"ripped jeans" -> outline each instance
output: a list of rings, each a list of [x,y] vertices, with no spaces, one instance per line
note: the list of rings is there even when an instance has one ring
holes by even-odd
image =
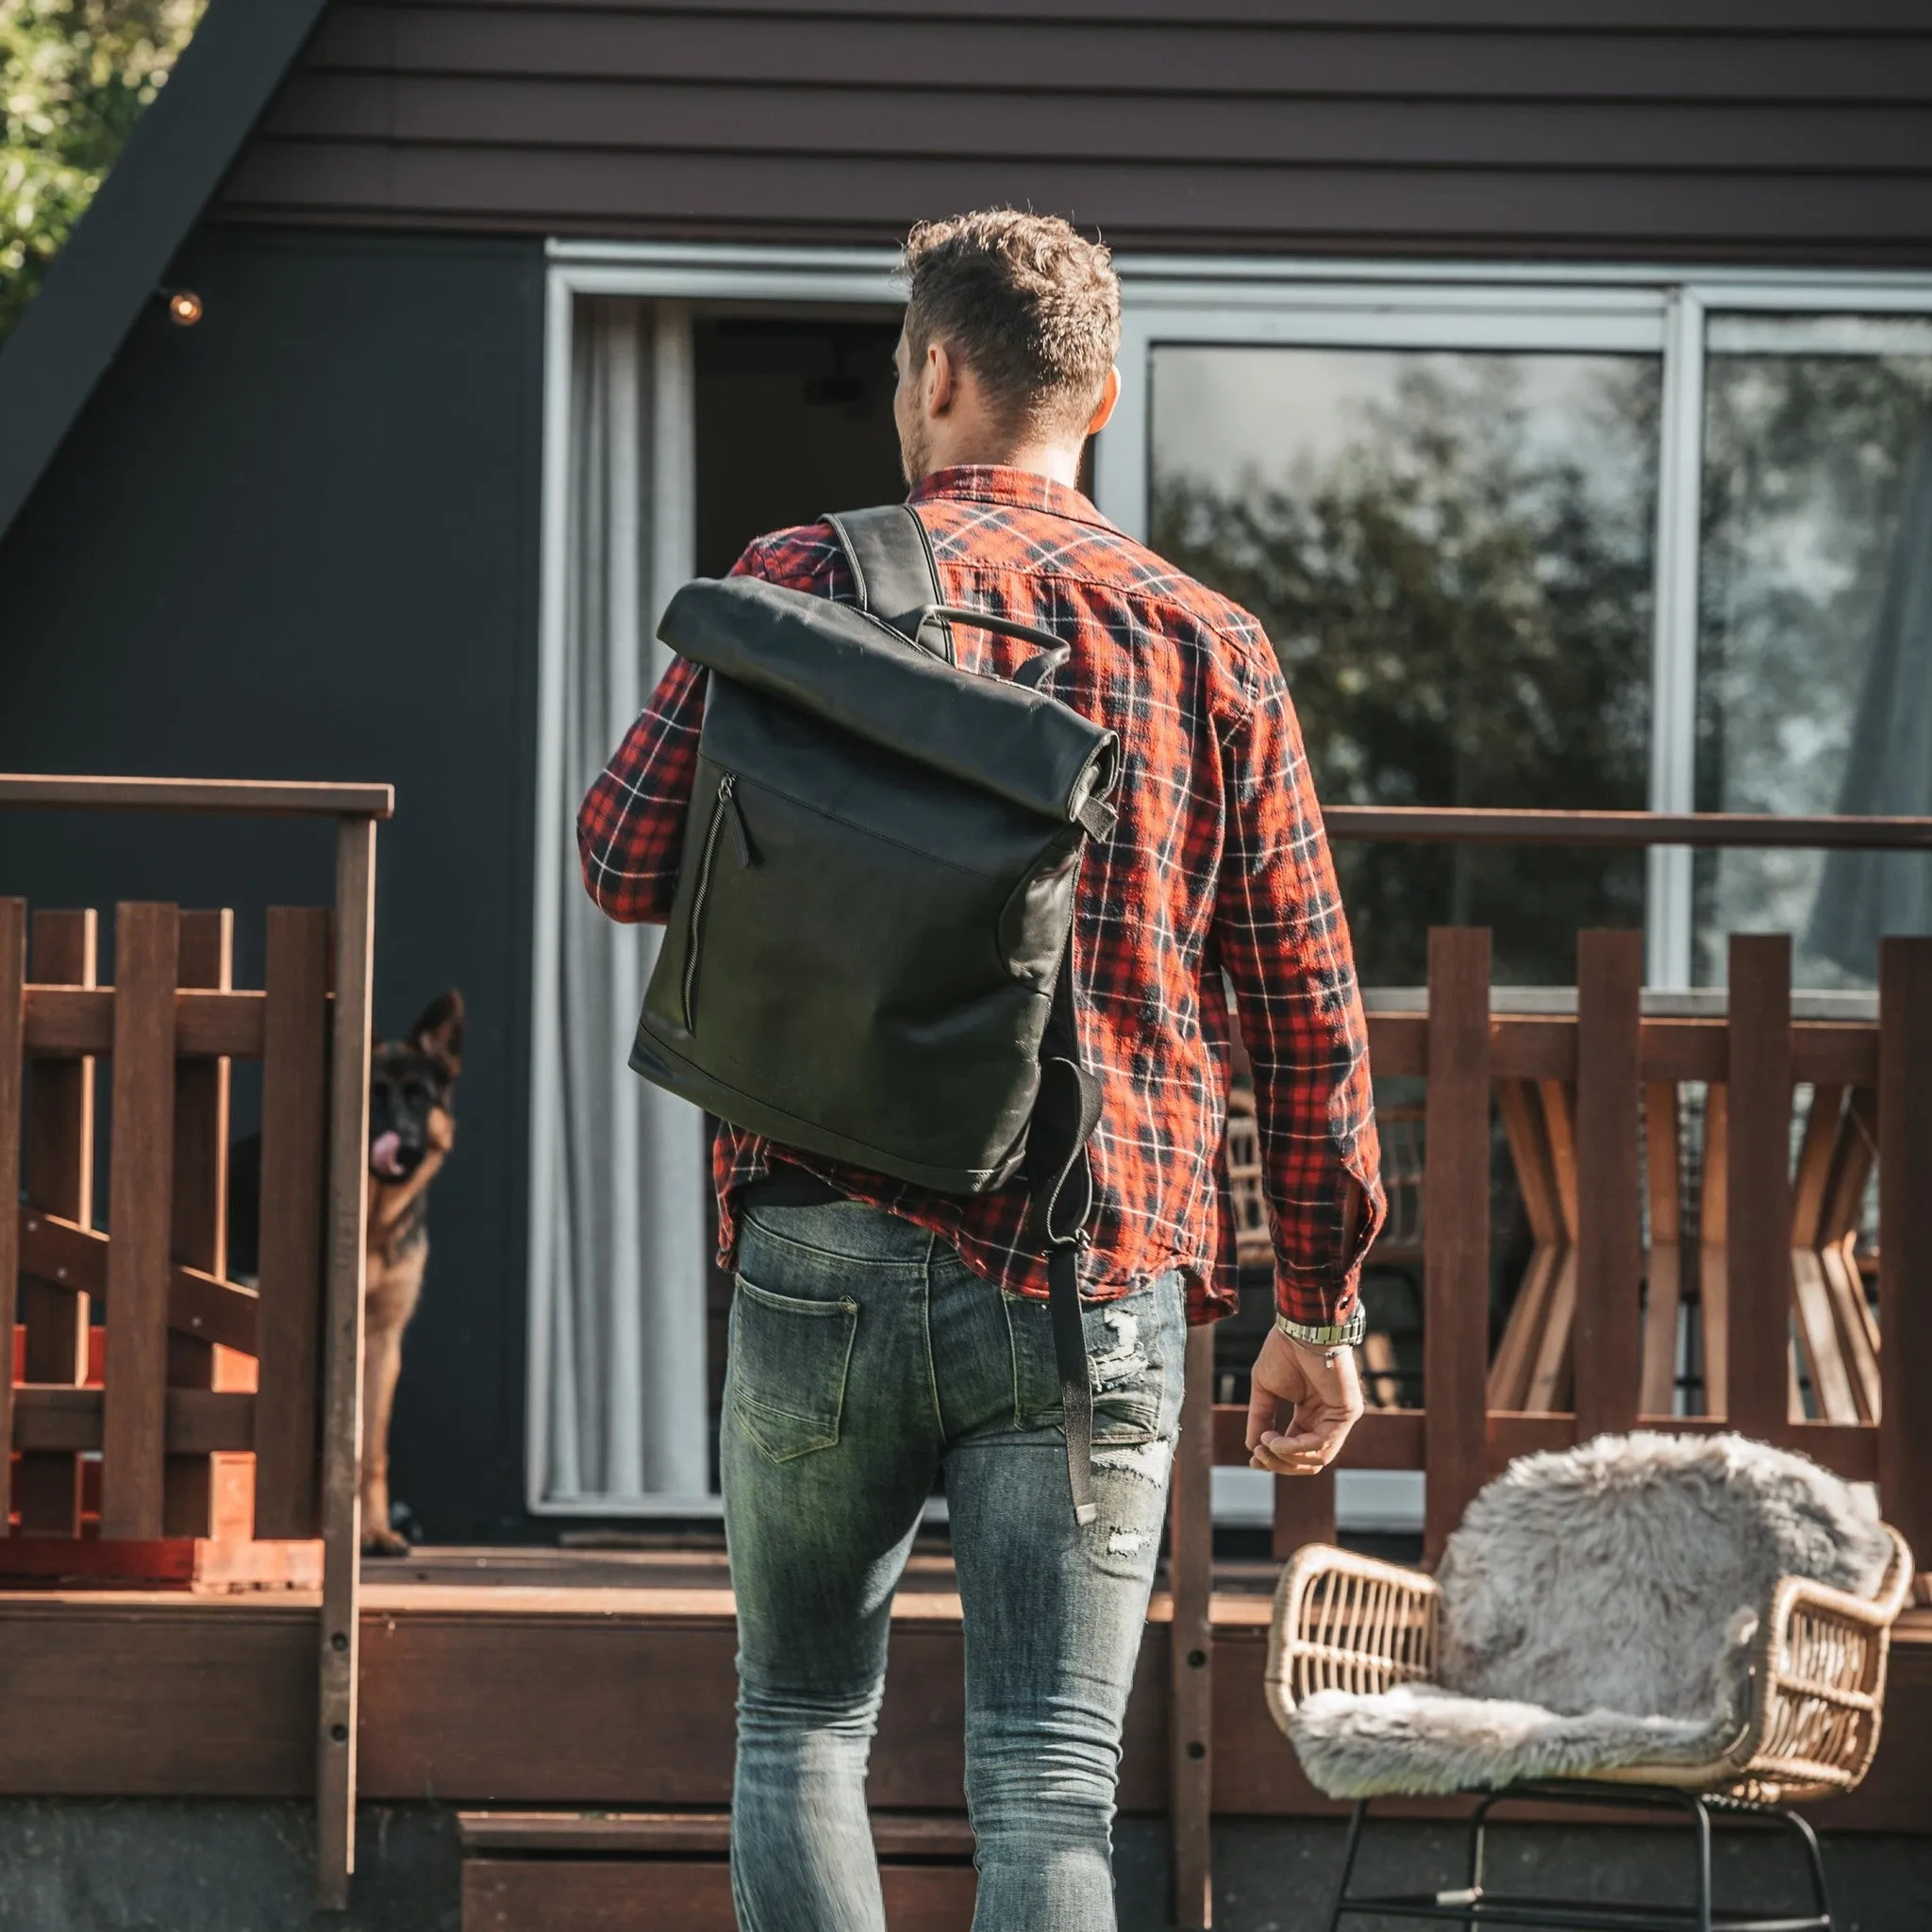
[[[977,1840],[979,1932],[1110,1932],[1115,1924],[1109,1847],[1122,1725],[1157,1559],[1183,1380],[1185,1315],[1178,1274],[1084,1313],[1093,1383],[1097,1522],[1080,1528],[1071,1511],[1048,1307],[991,1288],[934,1236],[862,1204],[752,1207],[743,1216],[720,1456],[739,1628],[739,1730],[731,1843],[733,1887],[741,1932],[883,1932],[885,1922],[864,1795],[867,1760],[882,1695],[891,1601],[935,1475],[942,1470],[964,1622],[966,1796]]]

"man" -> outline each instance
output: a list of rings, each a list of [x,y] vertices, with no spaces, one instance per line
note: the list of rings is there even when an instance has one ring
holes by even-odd
[[[739,1922],[749,1932],[876,1932],[884,1924],[865,1806],[864,1776],[883,1681],[891,1602],[926,1499],[942,1477],[965,1619],[968,1800],[978,1841],[977,1926],[994,1932],[1095,1932],[1115,1925],[1108,1854],[1120,1732],[1158,1552],[1183,1378],[1185,1329],[1233,1307],[1233,1227],[1219,1182],[1234,990],[1251,1058],[1276,1241],[1279,1319],[1256,1362],[1248,1442],[1257,1468],[1309,1474],[1329,1463],[1362,1405],[1354,1365],[1358,1263],[1382,1217],[1363,1022],[1343,916],[1288,691],[1257,624],[1113,528],[1074,487],[1085,440],[1106,425],[1118,394],[1119,288],[1108,254],[1059,220],[998,209],[914,229],[894,410],[911,503],[930,542],[945,601],[1049,627],[1073,647],[1054,694],[1122,740],[1118,824],[1087,854],[1070,952],[1081,1043],[1103,1094],[1091,1151],[1097,1201],[1081,1272],[1093,1399],[1095,1523],[1071,1515],[1044,1262],[1026,1241],[1024,1191],[946,1196],[723,1128],[714,1153],[724,1264],[738,1272],[720,1458],[741,1648],[732,1859]],[[587,889],[614,919],[664,921],[672,903],[703,709],[706,675],[679,660],[584,802],[578,831]],[[848,602],[856,592],[832,529],[822,523],[758,540],[736,569]],[[960,668],[1008,676],[1036,647],[954,624]]]

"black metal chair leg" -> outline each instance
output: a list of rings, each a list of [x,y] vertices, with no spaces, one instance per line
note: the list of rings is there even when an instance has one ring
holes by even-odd
[[[1467,1879],[1472,1904],[1480,1899],[1485,1882],[1487,1827],[1491,1807],[1497,1801],[1497,1794],[1491,1793],[1479,1800],[1471,1820],[1471,1838],[1467,1869]],[[1462,1921],[1465,1929],[1475,1926],[1477,1922],[1473,1914]]]
[[[1696,1902],[1698,1932],[1712,1932],[1712,1842],[1709,1812],[1702,1799],[1693,1797],[1690,1802],[1697,1840],[1697,1898]]]
[[[1787,1809],[1780,1808],[1777,1815],[1800,1839],[1806,1850],[1815,1907],[1818,1916],[1828,1929],[1835,1924],[1821,1848],[1817,1836],[1807,1820]]]
[[[1326,1932],[1336,1932],[1347,1906],[1350,1882],[1371,1801],[1363,1798],[1356,1805],[1347,1834],[1341,1869],[1336,1886],[1332,1907],[1327,1922]]]

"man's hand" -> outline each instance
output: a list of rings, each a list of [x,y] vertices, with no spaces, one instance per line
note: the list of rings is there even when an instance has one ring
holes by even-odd
[[[1307,1475],[1317,1474],[1333,1460],[1364,1407],[1354,1350],[1345,1346],[1329,1349],[1296,1343],[1272,1326],[1253,1368],[1246,1441],[1252,1467],[1279,1474]]]

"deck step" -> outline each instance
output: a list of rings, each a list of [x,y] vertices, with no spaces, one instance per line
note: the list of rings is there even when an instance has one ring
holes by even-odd
[[[714,1810],[474,1811],[458,1814],[463,1853],[462,1932],[627,1932],[643,1924],[675,1926],[682,1932],[732,1932],[735,1925],[728,1875],[729,1814]],[[874,1812],[872,1821],[891,1932],[969,1932],[974,1906],[973,1835],[965,1818],[955,1814]]]

